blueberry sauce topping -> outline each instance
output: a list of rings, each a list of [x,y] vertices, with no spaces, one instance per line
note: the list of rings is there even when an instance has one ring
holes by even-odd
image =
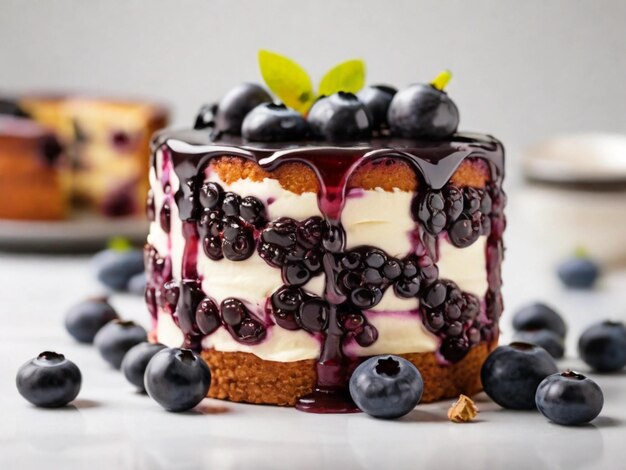
[[[199,348],[199,340],[222,325],[242,344],[257,344],[265,338],[272,323],[289,330],[303,330],[321,338],[322,348],[317,365],[317,386],[312,394],[302,398],[297,408],[314,412],[341,412],[356,411],[345,387],[357,361],[343,354],[343,345],[350,340],[366,348],[377,340],[378,332],[363,313],[378,304],[387,289],[392,288],[398,297],[419,299],[419,314],[427,328],[441,339],[439,355],[443,362],[453,363],[462,359],[473,345],[498,338],[497,322],[502,310],[499,268],[503,253],[502,243],[504,195],[500,189],[503,165],[503,151],[496,139],[457,135],[451,140],[434,142],[381,139],[359,147],[322,146],[314,143],[286,148],[269,144],[249,144],[238,138],[221,138],[219,143],[213,143],[207,134],[199,132],[162,134],[153,141],[181,182],[175,194],[168,188],[180,216],[185,244],[182,267],[182,282],[171,280],[171,262],[160,257],[154,248],[146,247],[149,283],[145,298],[154,316],[161,301],[172,314],[185,336],[186,347]],[[415,251],[405,258],[396,258],[375,247],[360,247],[346,251],[345,235],[340,220],[348,180],[354,169],[366,161],[374,162],[385,158],[402,159],[413,167],[422,186],[412,205],[412,213],[416,223]],[[312,166],[320,181],[319,206],[323,216],[299,221],[287,218],[268,220],[263,201],[227,192],[215,183],[204,181],[204,170],[214,158],[229,155],[253,161],[269,172],[286,162],[299,162]],[[256,312],[239,299],[225,299],[219,306],[202,292],[196,266],[198,246],[211,259],[246,260],[256,252],[267,264],[281,270],[284,285],[271,295],[263,312]],[[459,248],[471,245],[480,235],[487,235],[487,265],[489,285],[484,308],[478,298],[462,291],[453,282],[437,277],[437,237],[444,236]],[[447,183],[465,158],[485,160],[491,169],[492,181],[484,190],[458,187]],[[311,278],[325,276],[325,290],[322,297],[311,295],[302,288]]]

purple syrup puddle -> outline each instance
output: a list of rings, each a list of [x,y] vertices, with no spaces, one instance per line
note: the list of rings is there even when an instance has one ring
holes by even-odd
[[[185,247],[183,255],[182,284],[198,278],[197,267],[197,254],[199,243],[197,223],[202,211],[198,204],[199,189],[212,159],[223,156],[233,156],[251,160],[270,172],[286,162],[304,163],[313,169],[320,183],[318,198],[319,207],[326,220],[327,228],[323,244],[325,251],[323,263],[326,280],[325,299],[329,303],[327,327],[324,332],[320,357],[317,363],[317,382],[313,393],[301,398],[296,407],[303,411],[325,413],[358,411],[349,396],[347,382],[358,358],[346,357],[343,350],[346,333],[339,325],[338,310],[347,299],[339,287],[339,268],[334,256],[344,251],[345,236],[339,220],[345,202],[347,184],[354,170],[365,162],[376,162],[384,158],[398,158],[408,162],[426,187],[437,191],[447,183],[465,158],[482,159],[488,162],[492,176],[491,186],[498,192],[492,195],[495,212],[491,217],[487,254],[491,287],[486,296],[486,313],[489,323],[479,330],[488,341],[498,336],[497,321],[502,309],[499,266],[502,256],[501,236],[505,226],[502,211],[505,199],[500,189],[504,159],[501,145],[493,138],[458,134],[451,140],[435,142],[408,141],[400,139],[379,139],[356,147],[322,146],[317,143],[307,143],[279,148],[261,145],[252,146],[235,138],[225,138],[220,142],[211,142],[206,132],[193,132],[172,133],[160,133],[153,142],[154,149],[163,147],[163,169],[172,168],[181,183],[175,194],[175,200],[181,220]],[[415,250],[437,260],[437,238],[420,229],[415,241]],[[468,341],[465,337],[445,339],[441,348]],[[457,360],[463,357],[452,349],[450,354]],[[194,329],[193,321],[188,328]]]

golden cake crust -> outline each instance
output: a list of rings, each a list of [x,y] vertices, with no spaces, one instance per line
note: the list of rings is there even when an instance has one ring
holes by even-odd
[[[254,162],[239,157],[225,156],[212,160],[210,167],[225,183],[230,184],[240,179],[248,179],[252,181],[261,181],[266,178],[277,179],[284,189],[300,195],[305,192],[319,192],[320,186],[314,171],[304,163],[285,163],[270,173]],[[414,171],[407,162],[397,158],[386,158],[375,162],[367,162],[357,168],[348,181],[347,189],[357,188],[368,189],[382,188],[386,191],[391,191],[396,188],[405,191],[417,191],[419,181]],[[470,158],[463,161],[453,175],[450,181],[460,187],[469,186],[483,189],[490,179],[490,171],[487,163],[483,160]]]
[[[263,360],[251,353],[239,352],[224,352],[213,350],[203,350],[201,354],[211,369],[212,379],[209,397],[239,402],[288,406],[294,406],[299,398],[313,390],[316,378],[316,360],[306,360],[291,362],[279,362]],[[426,403],[446,398],[456,397],[460,394],[471,396],[482,390],[480,378],[480,369],[487,356],[497,345],[497,341],[490,343],[482,343],[471,349],[465,358],[455,364],[445,366],[438,363],[434,352],[398,354],[414,364],[419,370],[424,381],[424,391],[421,402]]]

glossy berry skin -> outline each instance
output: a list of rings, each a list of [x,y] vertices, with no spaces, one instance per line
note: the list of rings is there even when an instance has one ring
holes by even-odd
[[[415,84],[397,92],[390,104],[387,118],[393,135],[408,138],[441,139],[452,136],[456,131],[459,123],[459,113],[455,104],[446,93],[426,84]]]
[[[147,341],[147,334],[145,329],[131,321],[124,321],[114,320],[105,325],[96,335],[94,339],[94,344],[98,350],[103,359],[116,369],[120,369],[125,354],[134,346],[142,342]]]
[[[155,355],[148,364],[144,378],[145,389],[150,397],[167,410],[176,412],[188,410],[197,405],[207,394],[211,381],[211,374],[209,368],[199,355],[188,349],[166,348]]]
[[[600,272],[599,266],[590,259],[580,258],[574,258],[565,261],[558,266],[557,271],[558,277],[565,287],[576,289],[589,289],[593,287],[596,282]]]
[[[606,321],[592,325],[586,329],[579,338],[578,347],[578,352],[583,361],[593,369],[600,372],[611,372],[619,370],[626,366],[626,327],[623,323]]]
[[[215,127],[215,118],[217,111],[218,107],[217,103],[212,103],[203,105],[198,112],[194,125],[194,129],[198,130],[201,129],[211,129]]]
[[[378,132],[389,127],[387,121],[387,115],[390,103],[397,91],[395,88],[384,85],[373,85],[365,88],[358,92],[357,96],[367,109],[371,120],[372,129]]]
[[[603,393],[597,383],[583,375],[572,371],[568,371],[547,376],[538,386],[535,397],[537,409],[547,418],[557,424],[569,426],[585,424],[596,418],[600,413],[603,407],[604,401]]]
[[[535,409],[535,393],[538,385],[546,377],[557,372],[557,367],[553,359],[543,348],[525,343],[511,343],[510,345],[497,347],[487,358],[481,369],[481,378],[484,390],[490,398],[503,408],[523,410]]]
[[[154,355],[167,347],[159,343],[154,343],[142,342],[132,347],[125,355],[122,362],[121,369],[127,381],[136,387],[140,391],[145,392],[144,381],[144,376],[147,365]]]
[[[398,418],[407,414],[419,403],[423,392],[423,380],[417,368],[410,362],[403,358],[396,356],[377,356],[367,360],[357,367],[351,377],[349,384],[349,388],[351,396],[356,405],[364,412],[376,418],[391,419]]]
[[[83,301],[71,307],[66,314],[65,319],[65,327],[68,332],[73,338],[82,343],[92,343],[98,331],[109,322],[119,318],[117,313],[105,298],[95,298]]]
[[[25,363],[18,371],[16,378],[16,385],[19,392],[25,399],[36,406],[53,408],[64,406],[76,398],[81,388],[82,378],[80,370],[73,362],[66,359],[64,355],[52,352],[42,352],[39,356]]]
[[[356,140],[370,139],[372,131],[369,114],[365,106],[354,94],[340,92],[330,96],[321,98],[311,107],[307,118],[310,126],[311,132],[314,137],[331,141]]]
[[[304,139],[308,133],[308,123],[301,114],[283,105],[279,105],[271,103],[264,103],[257,106],[245,116],[242,126],[242,136],[246,139],[252,141],[267,142],[296,141]]]
[[[547,329],[552,331],[564,338],[567,331],[567,327],[562,317],[552,308],[542,303],[537,302],[526,306],[518,310],[513,317],[513,328],[517,331],[522,331]]]
[[[258,84],[248,83],[243,83],[231,89],[220,101],[215,116],[215,128],[220,132],[232,135],[241,135],[242,125],[244,119],[249,112],[261,103],[267,103],[273,100],[266,90]]]
[[[126,290],[131,294],[143,296],[145,292],[147,280],[146,279],[146,273],[142,272],[133,276],[128,282]]]
[[[556,333],[546,329],[541,330],[519,331],[514,336],[514,341],[532,344],[539,346],[546,350],[554,359],[561,359],[564,355],[564,339]]]
[[[122,251],[107,249],[96,254],[92,261],[96,274],[97,279],[105,286],[110,289],[116,291],[124,291],[127,287],[128,283],[132,277],[144,271],[144,259],[142,250],[132,249]]]

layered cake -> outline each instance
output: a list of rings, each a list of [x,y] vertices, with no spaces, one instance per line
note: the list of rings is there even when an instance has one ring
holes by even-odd
[[[54,131],[59,142],[64,147],[68,162],[65,169],[67,183],[64,198],[66,202],[64,209],[47,215],[43,212],[15,209],[11,215],[1,217],[27,219],[61,219],[71,213],[72,207],[78,207],[110,217],[142,215],[145,209],[145,197],[148,187],[148,159],[150,138],[155,131],[165,126],[167,122],[167,114],[164,108],[152,103],[90,98],[75,96],[60,96],[44,95],[23,97],[13,102],[5,99],[0,107],[0,114],[14,114]],[[36,207],[35,195],[23,203]],[[0,138],[0,154],[4,152],[5,142]],[[6,139],[14,138],[6,135]]]
[[[64,150],[55,134],[52,130],[22,116],[0,115],[0,185],[3,195],[3,202],[0,206],[0,218],[22,219],[54,220],[66,217],[69,198],[69,182],[67,178],[68,164]]]
[[[367,87],[357,95],[340,91],[317,100],[305,115],[272,102],[274,98],[258,85],[244,84],[228,93],[217,106],[203,108],[194,130],[161,132],[153,140],[148,213],[151,223],[146,252],[148,283],[146,298],[154,323],[153,339],[172,347],[187,347],[200,351],[212,371],[211,397],[243,402],[294,406],[311,412],[347,412],[356,409],[345,389],[351,373],[364,358],[381,354],[398,354],[417,366],[425,381],[424,402],[480,391],[480,366],[499,338],[498,321],[502,309],[500,267],[503,253],[502,236],[504,226],[502,181],[504,157],[502,145],[491,136],[457,133],[458,111],[437,81],[426,85],[414,85],[398,92],[389,87]]]

